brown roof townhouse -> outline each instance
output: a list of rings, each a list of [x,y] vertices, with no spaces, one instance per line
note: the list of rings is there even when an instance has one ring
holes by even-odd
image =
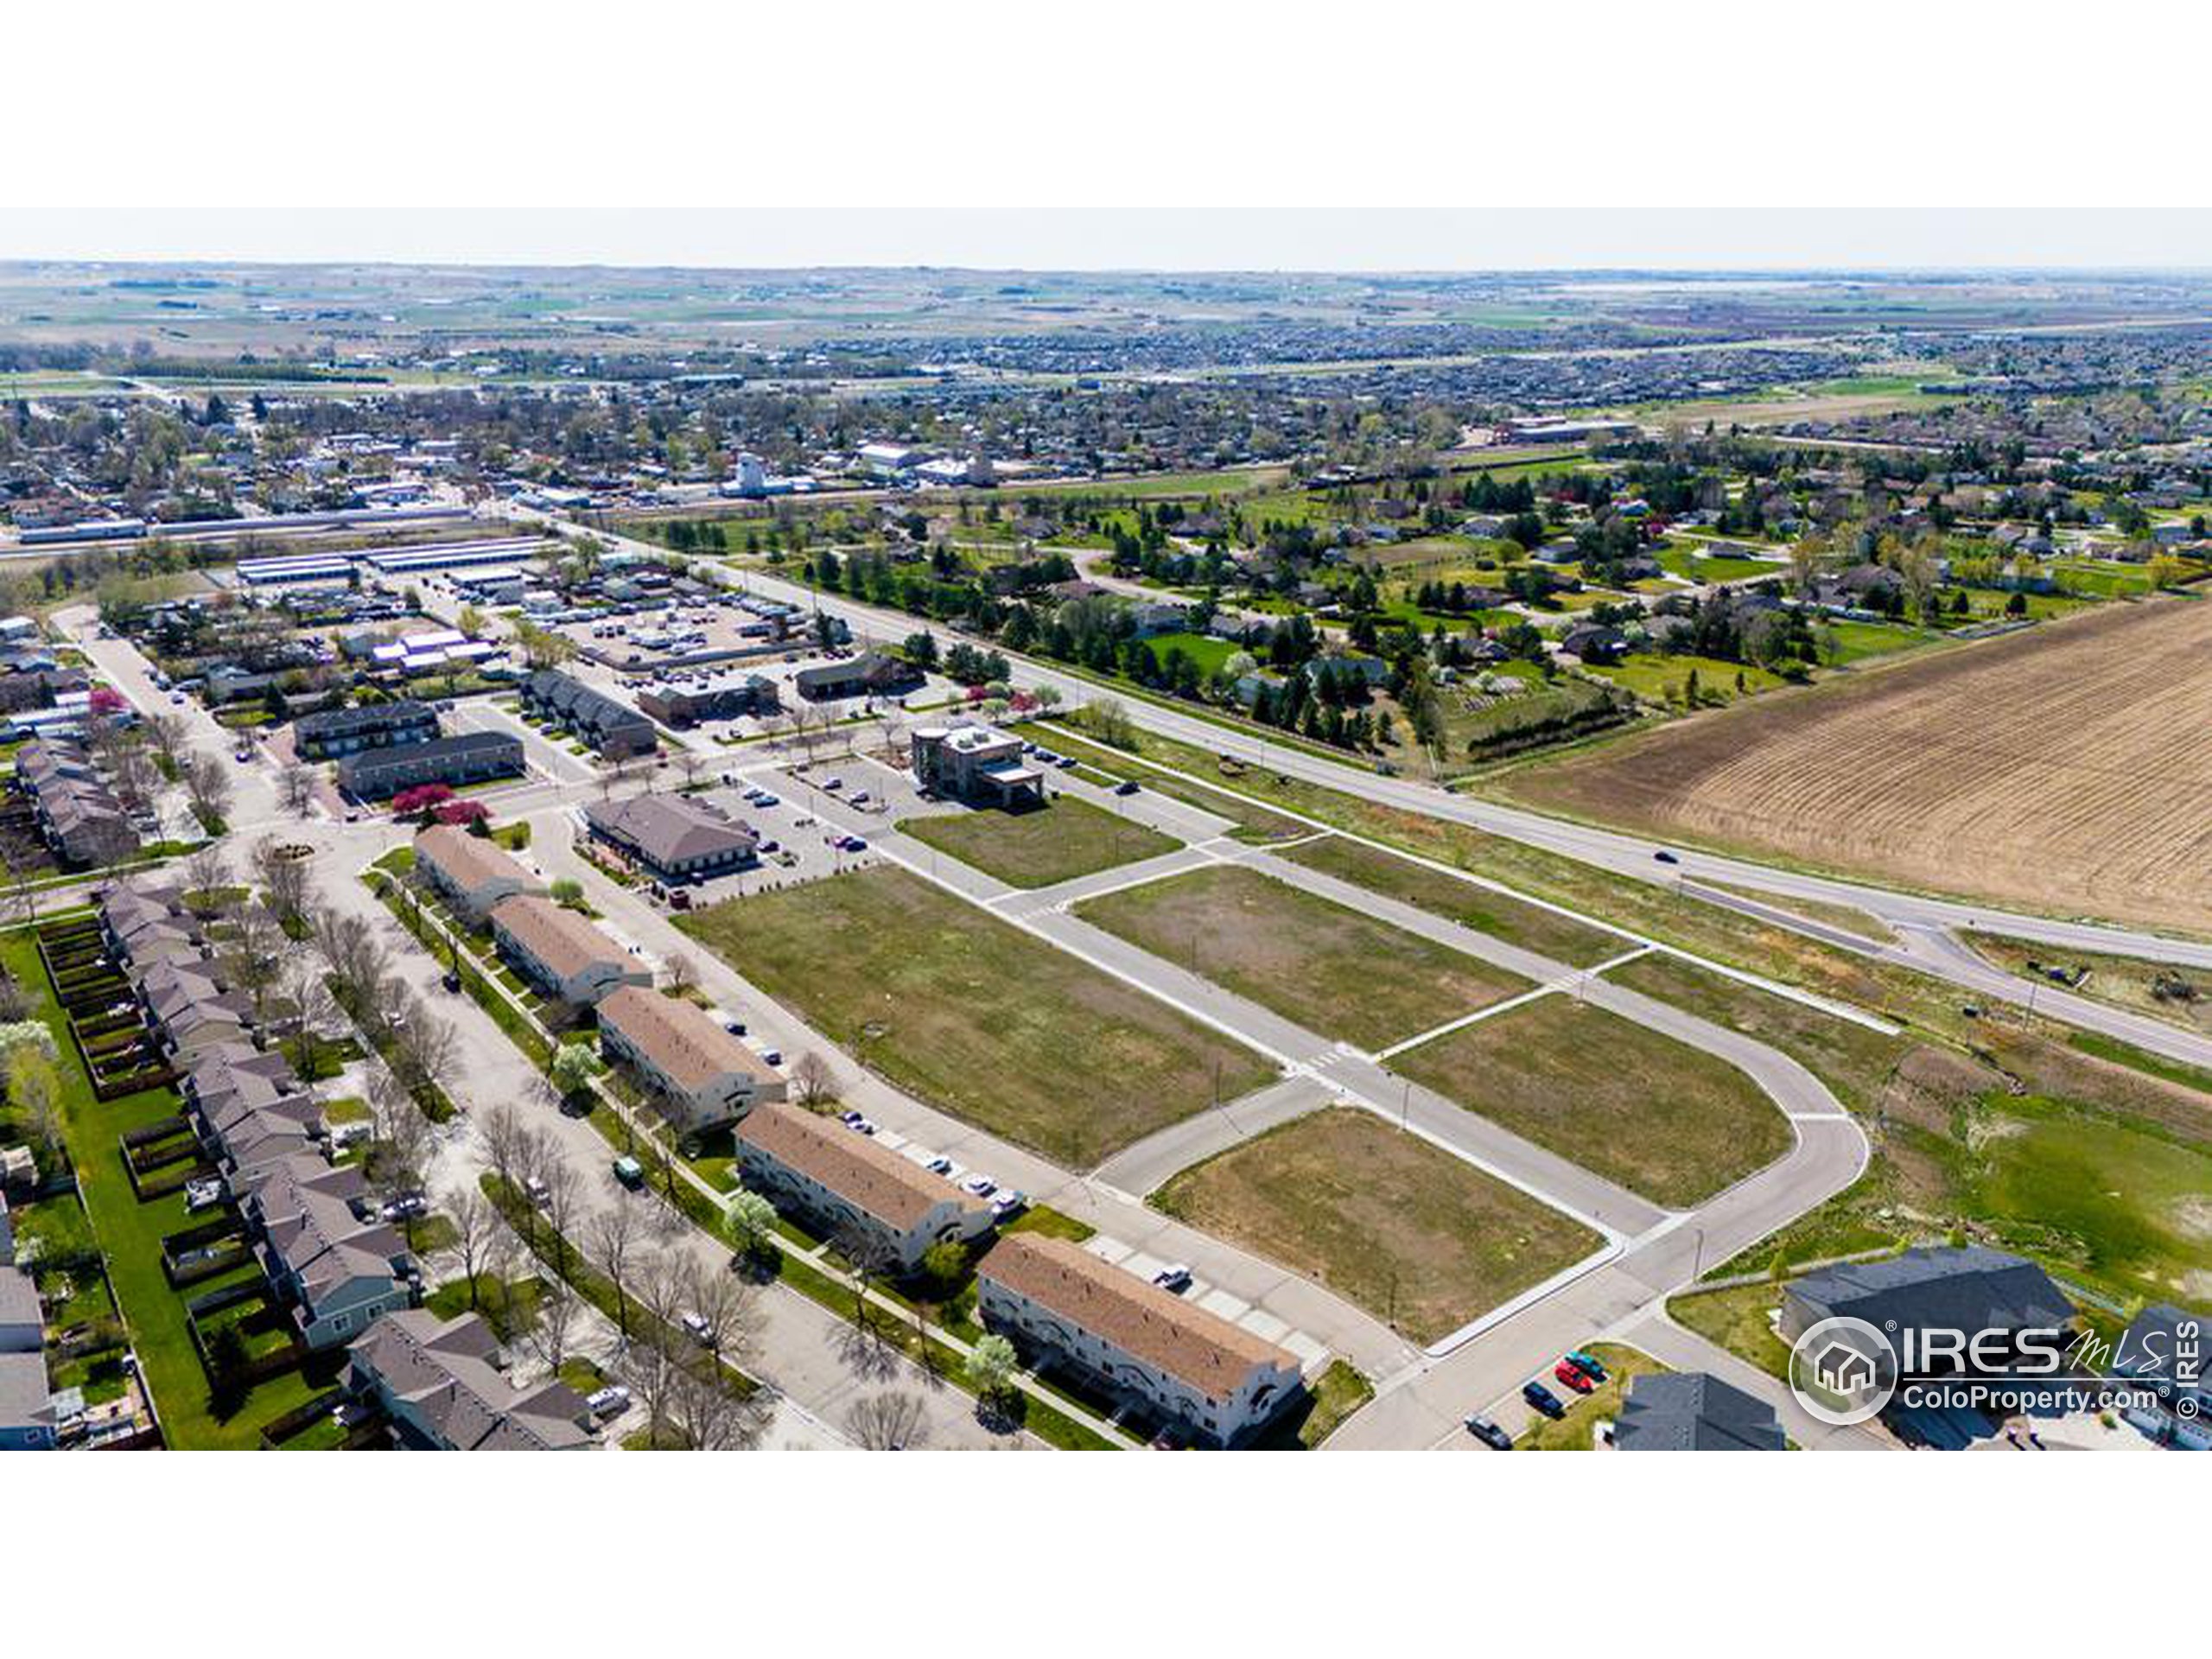
[[[738,1161],[748,1182],[785,1205],[794,1205],[829,1233],[855,1225],[871,1230],[887,1243],[902,1271],[912,1272],[930,1247],[942,1241],[970,1242],[988,1231],[995,1216],[989,1206],[951,1183],[830,1118],[778,1103],[761,1104],[741,1122],[736,1132]]]
[[[662,1102],[664,1112],[681,1135],[702,1135],[735,1122],[760,1101],[781,1101],[787,1091],[783,1076],[695,1005],[646,988],[625,985],[607,995],[597,1009],[601,1050],[608,1058],[628,1064]]]
[[[514,895],[499,901],[490,912],[493,938],[501,956],[548,995],[582,1007],[594,1007],[611,990],[621,984],[651,985],[651,971],[580,916],[545,899],[531,895]]]
[[[480,925],[493,907],[506,898],[536,891],[534,885],[523,866],[489,840],[452,825],[438,825],[423,830],[414,841],[416,862],[457,914],[472,925]]]
[[[595,1444],[586,1402],[575,1390],[555,1380],[520,1388],[500,1370],[498,1342],[484,1320],[471,1313],[444,1322],[426,1309],[386,1313],[351,1344],[345,1387],[354,1397],[373,1402],[392,1421],[401,1444],[409,1449],[544,1451],[585,1448]]]
[[[1065,1240],[1026,1232],[1001,1237],[978,1268],[979,1311],[988,1324],[1087,1373],[1112,1389],[1135,1396],[1206,1444],[1230,1445],[1247,1437],[1275,1416],[1303,1389],[1300,1363],[1291,1353]]]

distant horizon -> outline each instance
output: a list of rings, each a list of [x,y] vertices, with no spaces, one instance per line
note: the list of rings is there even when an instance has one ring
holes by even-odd
[[[341,210],[20,208],[0,220],[0,264],[156,264],[714,270],[937,270],[1039,275],[1621,276],[1786,278],[1926,275],[2177,276],[2212,270],[2212,210],[1954,208],[893,208],[863,212],[784,207],[566,211],[546,208],[379,207],[372,204]]]

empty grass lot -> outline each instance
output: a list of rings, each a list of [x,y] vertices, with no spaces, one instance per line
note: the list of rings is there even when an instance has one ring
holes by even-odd
[[[1554,994],[1461,1029],[1395,1058],[1395,1069],[1467,1109],[1669,1209],[1688,1207],[1780,1157],[1791,1143],[1787,1121],[1751,1079],[1726,1063],[1570,996]]]
[[[1113,1151],[1211,1104],[1217,1071],[1224,1100],[1270,1082],[1275,1072],[1262,1057],[1200,1027],[1141,993],[900,870],[882,867],[725,903],[682,918],[683,928],[732,963],[769,995],[795,1008],[838,1045],[923,1100],[1071,1167],[1090,1168]]]
[[[1075,907],[1080,918],[1325,1035],[1374,1051],[1422,1033],[1528,988],[1518,976],[1245,868],[1217,866],[1099,897]]]
[[[1422,1343],[1433,1342],[1594,1251],[1603,1242],[1587,1229],[1430,1143],[1360,1109],[1332,1108],[1275,1128],[1176,1175],[1150,1201],[1168,1215],[1243,1246],[1343,1295]]]
[[[911,837],[1019,888],[1042,887],[1175,850],[1181,844],[1174,838],[1065,794],[1052,804],[1015,813],[988,808],[906,820],[899,828]]]
[[[1334,836],[1283,850],[1279,856],[1429,912],[1465,926],[1575,967],[1588,967],[1631,948],[1630,941],[1555,912],[1366,844]]]

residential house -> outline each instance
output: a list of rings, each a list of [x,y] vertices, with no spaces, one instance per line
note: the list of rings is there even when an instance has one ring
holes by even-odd
[[[756,864],[759,837],[721,810],[703,799],[676,793],[646,793],[622,799],[594,801],[586,805],[583,815],[592,835],[659,880],[673,883],[704,881]]]
[[[58,1444],[58,1422],[42,1351],[0,1352],[0,1452],[54,1449]]]
[[[406,790],[432,784],[455,787],[523,775],[524,769],[523,741],[512,733],[474,731],[403,746],[350,754],[340,762],[336,773],[340,788],[359,801],[384,799]]]
[[[882,1240],[903,1272],[917,1269],[928,1249],[941,1241],[970,1243],[988,1232],[995,1217],[989,1206],[950,1182],[836,1121],[777,1102],[763,1102],[741,1121],[736,1130],[736,1153],[745,1179],[784,1206],[794,1207],[827,1235],[857,1227]]]
[[[623,983],[651,985],[651,971],[581,916],[539,896],[520,893],[499,901],[489,912],[493,933],[499,955],[549,995],[581,1007],[594,1007],[608,991]]]
[[[1067,1241],[1033,1232],[1002,1236],[978,1266],[979,1314],[985,1323],[1116,1392],[1128,1395],[1204,1442],[1224,1446],[1250,1437],[1300,1395],[1303,1382],[1298,1360],[1276,1345]]]
[[[16,753],[14,778],[18,788],[29,795],[44,841],[64,864],[76,868],[97,868],[124,860],[138,850],[141,840],[125,809],[98,772],[85,746],[77,741],[41,735],[26,741]]]
[[[664,1114],[681,1135],[697,1137],[734,1123],[760,1102],[784,1100],[787,1088],[781,1074],[693,1003],[639,986],[621,986],[604,996],[597,1008],[601,1047],[607,1058],[629,1065],[661,1103]]]
[[[40,1297],[29,1274],[11,1262],[0,1263],[0,1353],[41,1353],[43,1347],[43,1312]]]
[[[1784,1450],[1787,1440],[1775,1412],[1765,1402],[1706,1373],[1645,1373],[1630,1379],[1614,1431],[1614,1446],[1622,1451]]]
[[[2108,1373],[2114,1381],[2132,1385],[2151,1398],[2125,1407],[2121,1414],[2133,1427],[2160,1444],[2196,1450],[2212,1449],[2211,1390],[2207,1389],[2206,1367],[2212,1356],[2212,1339],[2206,1328],[2212,1319],[2171,1303],[2145,1307],[2116,1344]]]
[[[595,1444],[588,1406],[575,1390],[555,1380],[521,1388],[502,1372],[498,1343],[489,1326],[474,1313],[443,1321],[424,1309],[406,1309],[381,1316],[350,1344],[344,1388],[353,1398],[375,1404],[392,1422],[402,1448],[448,1451],[543,1451],[579,1449]]]
[[[372,1213],[364,1176],[356,1166],[329,1166],[319,1156],[296,1155],[259,1170],[240,1198],[239,1211],[253,1238],[255,1254],[303,1342],[316,1350],[353,1339],[382,1316],[413,1306],[420,1281],[410,1251],[398,1231]]]
[[[525,677],[519,687],[523,706],[528,713],[556,728],[569,732],[606,760],[617,760],[658,752],[658,730],[648,717],[563,672],[541,669]]]
[[[403,699],[310,714],[295,721],[292,728],[296,752],[308,760],[336,760],[366,751],[427,742],[439,736],[438,715],[427,703]]]
[[[1792,1341],[1820,1319],[1852,1316],[1887,1332],[1933,1329],[2014,1333],[2069,1330],[2075,1317],[2072,1306],[2041,1268],[2023,1258],[1981,1247],[1915,1249],[1882,1260],[1841,1263],[1806,1275],[1790,1283],[1784,1291],[1780,1328],[1784,1340]]]
[[[1617,662],[1627,648],[1628,641],[1618,629],[1592,624],[1583,624],[1569,629],[1560,641],[1560,650],[1587,664],[1605,664]]]
[[[441,824],[420,831],[414,842],[415,863],[456,914],[472,925],[481,925],[493,907],[505,898],[537,890],[525,868],[492,841],[456,826]]]

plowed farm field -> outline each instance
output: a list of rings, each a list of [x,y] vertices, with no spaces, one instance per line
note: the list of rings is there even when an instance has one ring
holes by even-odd
[[[2113,605],[2066,621],[1755,701],[1511,775],[1504,791],[1530,804],[1599,822],[1993,901],[2139,923],[2212,931],[2212,600]]]

